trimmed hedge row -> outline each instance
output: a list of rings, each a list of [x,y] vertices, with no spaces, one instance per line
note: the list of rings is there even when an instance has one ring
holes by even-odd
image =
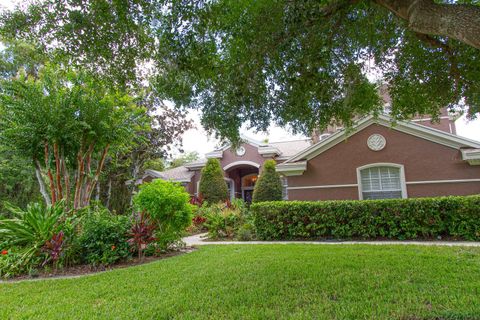
[[[354,201],[319,201],[315,202],[299,201],[278,201],[254,203],[251,207],[258,238],[265,240],[322,239],[328,238],[339,239],[424,239],[451,238],[467,240],[480,240],[480,196],[421,198]]]

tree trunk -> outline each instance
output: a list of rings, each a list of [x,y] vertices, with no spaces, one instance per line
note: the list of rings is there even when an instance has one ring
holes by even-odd
[[[91,194],[94,190],[89,188],[93,187],[92,183],[91,174],[91,168],[92,152],[93,154],[95,144],[94,143],[90,144],[90,145],[86,155],[85,162],[85,173],[86,177],[85,178],[84,185],[81,190],[80,198],[81,206],[85,206],[89,204]]]
[[[81,186],[83,175],[84,168],[83,153],[83,143],[77,155],[77,173],[76,177],[75,188],[73,206],[74,210],[78,209],[80,202],[79,202],[81,195]]]
[[[420,34],[444,36],[460,41],[475,48],[480,49],[480,6],[472,4],[444,4],[436,3],[432,0],[374,0],[374,2],[392,12],[398,17],[406,21],[409,29]]]
[[[41,172],[41,167],[39,161],[35,159],[34,162],[36,177],[38,181],[40,190],[40,192],[42,195],[44,199],[47,206],[49,206],[51,205],[51,201],[44,182]]]
[[[106,206],[109,210],[110,208],[110,203],[112,188],[112,181],[110,177],[109,179],[108,184],[107,195]]]
[[[45,141],[44,145],[44,149],[45,165],[47,170],[47,174],[49,179],[51,196],[51,202],[53,206],[56,202],[56,190],[54,180],[49,164],[49,153],[48,142]]]
[[[130,199],[129,204],[132,205],[133,203],[133,199],[136,189],[136,182],[138,178],[138,175],[140,171],[141,166],[140,161],[138,161],[136,157],[133,159],[132,178],[132,187],[130,195]]]
[[[67,169],[63,152],[62,150],[61,163],[62,169],[62,173],[64,177],[65,189],[65,203],[67,211],[68,211],[69,207],[70,193],[70,182],[68,169]]]
[[[100,183],[97,183],[96,186],[96,194],[95,199],[97,202],[100,201],[100,196],[101,188]]]
[[[63,196],[63,193],[61,179],[61,170],[60,159],[58,149],[58,145],[55,141],[54,146],[54,154],[56,170],[56,180],[57,194],[58,200],[62,200]]]
[[[86,206],[89,202],[94,188],[99,179],[100,174],[103,168],[105,161],[110,145],[108,144],[107,144],[103,151],[94,177],[90,185],[87,185],[86,194],[85,204]]]

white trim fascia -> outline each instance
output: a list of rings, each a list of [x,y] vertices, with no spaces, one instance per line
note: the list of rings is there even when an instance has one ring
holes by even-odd
[[[323,185],[305,186],[291,187],[287,187],[287,190],[294,190],[313,189],[319,189],[338,188],[343,188],[358,187],[358,184],[338,184],[336,185]]]
[[[216,158],[221,159],[223,156],[223,151],[221,150],[217,150],[219,151],[213,151],[205,154],[205,156],[207,159],[210,158]]]
[[[275,147],[271,146],[261,146],[259,147],[258,148],[258,153],[264,157],[266,158],[273,157],[281,155],[281,153],[279,149]]]
[[[410,120],[413,122],[421,122],[430,121],[433,119],[431,118],[417,118]],[[449,119],[450,121],[450,116],[442,116],[438,118],[439,120],[444,119]]]
[[[204,167],[205,166],[207,161],[195,161],[190,163],[184,164],[184,168],[185,167],[190,170],[200,169]]]
[[[405,173],[404,169],[404,165],[400,164],[390,163],[373,163],[358,167],[356,168],[358,189],[359,200],[363,200],[363,193],[361,181],[361,171],[368,168],[375,167],[385,166],[390,167],[395,167],[400,169],[400,182],[401,188],[402,198],[408,198],[407,190],[406,185]]]
[[[374,123],[402,132],[456,149],[459,149],[463,147],[480,148],[480,142],[469,139],[435,129],[412,122],[398,121],[392,127],[392,122],[390,117],[386,115],[380,115],[376,118],[372,115],[359,120],[354,126],[350,132],[345,132],[345,130],[340,130],[323,140],[307,148],[288,159],[285,163],[294,162],[301,160],[309,160],[315,157],[362,130]]]
[[[452,179],[448,180],[434,180],[416,181],[412,181],[406,182],[407,185],[411,185],[428,184],[435,184],[454,183],[461,183],[476,182],[480,182],[480,179]]]
[[[257,148],[265,146],[268,146],[268,144],[261,143],[241,134],[240,136],[240,140],[241,144],[243,143],[248,144]],[[222,152],[227,150],[231,147],[231,143],[226,143],[226,144],[219,148],[209,153]]]
[[[201,169],[205,166],[206,163],[202,163],[204,164],[197,164],[189,166],[185,165],[186,168],[190,170],[194,170]]]
[[[426,126],[419,124],[407,122],[399,121],[395,126],[391,127],[392,129],[409,134],[443,145],[456,149],[459,149],[465,147],[476,148],[480,148],[480,142],[436,129]],[[387,126],[385,123],[379,123]]]
[[[191,182],[191,178],[189,179],[169,179],[169,181],[177,182],[182,183],[189,183]]]
[[[161,172],[151,169],[146,169],[142,178],[142,179],[148,176],[156,178],[162,178]]]
[[[235,183],[233,179],[228,177],[224,177],[225,182],[226,181],[229,181],[231,185],[230,192],[230,201],[232,201],[235,197]]]
[[[301,162],[289,163],[282,163],[276,166],[276,171],[286,176],[291,176],[302,175],[305,171],[307,168],[307,164],[306,160]]]
[[[455,179],[453,180],[436,180],[414,181],[408,181],[407,180],[406,185],[433,184],[452,183],[461,183],[476,182],[480,182],[480,179]],[[358,184],[338,184],[336,185],[319,185],[305,186],[291,187],[287,187],[288,190],[292,190],[313,189],[320,189],[337,188],[341,188],[358,187]]]
[[[235,166],[242,165],[248,165],[253,166],[257,168],[260,168],[260,164],[250,161],[237,161],[230,163],[223,167],[224,172],[225,171]]]
[[[480,165],[480,149],[463,149],[461,150],[462,156],[462,160],[466,161],[471,165]]]

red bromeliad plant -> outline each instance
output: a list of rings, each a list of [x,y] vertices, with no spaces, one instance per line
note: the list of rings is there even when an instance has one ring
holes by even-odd
[[[202,198],[201,198],[197,196],[192,196],[190,199],[189,203],[193,205],[195,205],[199,207],[201,207],[203,203],[203,202]]]
[[[61,231],[52,236],[52,238],[45,243],[42,249],[43,251],[47,253],[47,257],[43,263],[42,266],[46,265],[47,263],[51,261],[54,263],[58,261],[61,255],[63,248],[64,242],[64,233],[65,232]]]
[[[193,223],[195,226],[199,226],[203,224],[206,220],[206,218],[202,216],[195,216],[193,219]]]
[[[156,225],[150,221],[144,212],[134,215],[132,226],[129,235],[130,238],[126,241],[138,252],[138,257],[142,258],[143,249],[150,243],[156,240],[154,236],[154,232],[156,229]]]

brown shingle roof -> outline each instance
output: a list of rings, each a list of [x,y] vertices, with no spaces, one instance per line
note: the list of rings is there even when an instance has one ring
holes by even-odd
[[[195,172],[189,171],[185,166],[181,166],[176,168],[168,169],[162,172],[154,170],[146,170],[145,174],[151,176],[155,178],[160,178],[164,180],[169,180],[181,182],[189,182],[193,176]]]

